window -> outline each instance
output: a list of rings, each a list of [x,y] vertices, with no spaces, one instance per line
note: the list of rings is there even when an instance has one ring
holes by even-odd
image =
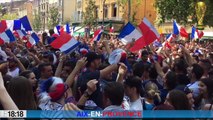
[[[104,17],[107,18],[108,16],[108,6],[106,4],[104,7]]]
[[[96,5],[95,16],[96,20],[98,17],[98,11],[99,9]]]
[[[77,20],[79,21],[81,18],[81,13],[82,12],[78,11]]]
[[[117,17],[117,4],[113,4],[112,7],[112,17]]]

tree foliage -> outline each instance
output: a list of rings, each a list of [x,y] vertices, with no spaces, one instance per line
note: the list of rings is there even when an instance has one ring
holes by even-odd
[[[197,0],[155,0],[155,7],[157,8],[158,12],[160,15],[160,23],[164,23],[167,19],[168,20],[176,19],[177,22],[185,24],[188,22],[189,17],[191,18],[193,23],[197,23],[196,13],[195,11],[195,7]],[[207,9],[204,20],[204,24],[211,26],[213,26],[213,10],[212,5],[213,7],[213,1],[211,0],[204,0],[207,6]]]
[[[137,13],[138,13],[137,9],[135,9],[141,4],[142,0],[130,0],[130,10],[131,8],[130,12],[131,10],[130,16],[130,18],[129,23],[130,21],[133,25],[137,25]],[[128,8],[127,6],[129,5],[129,0],[117,0],[118,5],[123,6],[123,7],[126,6]],[[126,10],[124,10],[123,18],[127,20],[129,18],[128,13],[128,9]],[[133,7],[137,7],[135,8],[132,8],[132,5],[135,1],[136,6]]]
[[[161,20],[159,21],[162,23],[166,21],[164,20],[169,20],[176,19],[177,22],[182,23],[187,23],[188,19],[188,17],[194,13],[194,11],[193,0],[156,0],[155,4],[157,8],[158,12],[161,16],[160,15]]]
[[[1,18],[0,16],[0,20],[13,20],[18,18],[17,14],[13,13],[8,13],[4,14]]]
[[[49,18],[48,22],[48,26],[49,28],[53,28],[59,24],[59,11],[57,7],[51,7],[49,11],[49,17],[47,18]]]
[[[41,30],[41,24],[42,26],[41,22],[41,18],[39,14],[35,11],[34,11],[33,24],[32,22],[33,28],[36,32],[37,31]]]
[[[86,1],[87,3],[87,7],[85,8],[85,12],[83,12],[83,24],[87,26],[92,27],[97,21],[97,19],[95,15],[95,12],[97,8],[95,4],[95,1],[93,0],[88,0]]]

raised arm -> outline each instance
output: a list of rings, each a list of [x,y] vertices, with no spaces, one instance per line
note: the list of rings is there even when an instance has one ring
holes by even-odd
[[[87,88],[83,95],[81,97],[77,104],[78,107],[83,108],[86,102],[92,94],[92,93],[96,91],[97,88],[96,85],[98,82],[98,81],[94,79],[95,80],[89,80],[91,81],[87,82]]]
[[[61,54],[59,58],[59,63],[56,70],[55,75],[56,77],[60,77],[60,74],[62,70],[63,64],[66,58],[65,59],[66,56]]]
[[[18,110],[18,108],[12,99],[9,95],[4,85],[4,83],[1,72],[0,73],[0,102],[4,109],[5,110]]]
[[[25,71],[26,69],[19,59],[18,59],[14,53],[13,54],[9,48],[8,49],[7,47],[5,52],[7,53],[12,57],[13,57],[18,64],[19,68],[21,71]]]
[[[120,64],[118,71],[118,74],[116,79],[116,83],[117,82],[123,83],[124,77],[127,71],[127,66],[125,64],[121,63]]]

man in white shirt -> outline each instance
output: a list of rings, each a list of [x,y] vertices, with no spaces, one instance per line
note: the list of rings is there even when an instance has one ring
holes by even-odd
[[[199,87],[198,85],[199,81],[201,78],[204,72],[203,68],[199,65],[197,64],[193,64],[191,68],[188,69],[188,73],[190,80],[191,83],[186,86],[191,90],[192,90],[193,94],[193,97],[198,97],[199,93],[200,93],[199,91]]]
[[[125,80],[124,84],[125,90],[125,94],[129,97],[130,101],[129,102],[130,106],[130,110],[143,110],[143,100],[140,96],[141,88],[142,90],[141,86],[142,87],[140,78],[138,77],[133,77],[135,78],[130,78]]]

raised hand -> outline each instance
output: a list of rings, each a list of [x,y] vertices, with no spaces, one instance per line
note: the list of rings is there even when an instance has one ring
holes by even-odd
[[[92,79],[94,80],[89,80],[91,81],[87,82],[87,90],[89,94],[91,94],[96,91],[97,88],[96,85],[98,82],[96,79]]]
[[[123,75],[126,74],[127,70],[127,66],[123,63],[119,63],[120,67],[119,65],[118,73]]]
[[[85,57],[81,58],[81,59],[77,61],[76,66],[80,68],[82,68],[86,65],[87,61],[86,62],[87,58]]]

